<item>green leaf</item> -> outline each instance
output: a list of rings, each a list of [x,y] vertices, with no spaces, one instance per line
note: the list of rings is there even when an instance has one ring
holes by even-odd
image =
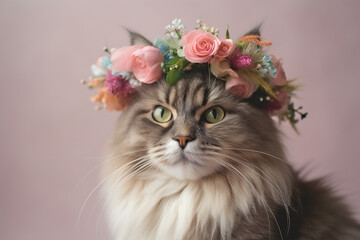
[[[174,84],[184,76],[184,72],[181,70],[176,69],[169,71],[167,74],[166,80],[169,85],[173,85]]]
[[[173,66],[178,63],[181,59],[179,56],[176,56],[170,60],[167,64],[169,66]]]
[[[167,67],[173,67],[177,69],[181,69],[187,65],[188,63],[188,61],[184,58],[177,56],[176,56],[172,59],[171,59],[167,65],[169,66]]]
[[[230,27],[227,27],[226,34],[226,39],[230,39],[229,28]]]

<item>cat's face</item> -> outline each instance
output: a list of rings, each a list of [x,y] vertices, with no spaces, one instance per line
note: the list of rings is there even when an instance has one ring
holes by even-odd
[[[149,166],[159,169],[165,174],[180,179],[198,179],[222,171],[235,171],[240,168],[247,168],[242,162],[247,162],[259,166],[272,163],[268,161],[263,163],[255,162],[265,157],[255,151],[261,151],[277,155],[282,152],[278,140],[277,131],[273,125],[272,120],[264,113],[238,98],[225,91],[224,82],[218,79],[209,78],[205,73],[190,75],[171,86],[162,80],[154,84],[144,86],[140,92],[133,106],[124,112],[119,124],[120,129],[118,138],[122,140],[122,145],[129,149],[146,149],[145,159]]]

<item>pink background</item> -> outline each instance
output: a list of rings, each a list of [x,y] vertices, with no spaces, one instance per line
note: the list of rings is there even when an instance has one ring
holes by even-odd
[[[309,177],[329,175],[328,179],[339,194],[346,195],[346,201],[351,204],[358,219],[360,219],[360,162],[359,131],[360,113],[359,109],[360,31],[360,2],[355,0],[291,1],[190,1],[186,0],[176,1],[122,1],[108,0],[98,1],[76,0],[49,1],[43,0],[0,0],[0,67],[1,71],[0,112],[0,239],[12,240],[67,239],[109,239],[96,195],[91,197],[77,225],[75,221],[85,199],[98,182],[98,170],[81,180],[88,172],[101,161],[101,155],[104,144],[112,132],[118,113],[96,112],[88,99],[92,93],[79,83],[80,79],[90,76],[90,66],[101,53],[103,46],[120,47],[128,44],[128,38],[123,26],[133,29],[152,39],[163,34],[165,26],[175,17],[182,18],[188,29],[195,27],[195,21],[199,18],[209,24],[220,28],[223,35],[228,24],[232,37],[236,38],[263,20],[263,36],[274,43],[270,51],[285,60],[284,67],[289,78],[298,78],[303,87],[297,103],[303,105],[310,114],[307,119],[299,124],[300,135],[296,135],[286,124],[282,127],[286,136],[285,140],[290,161],[299,169],[306,166],[304,172]]]

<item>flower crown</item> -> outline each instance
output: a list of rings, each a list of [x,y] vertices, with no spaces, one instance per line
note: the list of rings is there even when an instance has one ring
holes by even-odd
[[[184,76],[186,71],[206,65],[215,77],[226,81],[225,86],[226,90],[250,102],[273,116],[277,115],[281,121],[288,120],[293,127],[299,120],[298,115],[302,120],[308,114],[300,112],[303,107],[295,108],[291,100],[298,86],[294,85],[294,80],[287,80],[281,61],[273,56],[267,54],[264,48],[271,45],[272,41],[267,41],[257,34],[246,35],[235,42],[230,37],[229,30],[227,29],[225,38],[220,38],[218,29],[210,27],[198,20],[196,30],[186,31],[180,19],[174,19],[171,25],[165,26],[167,38],[157,38],[153,46],[134,45],[111,50],[104,48],[105,55],[98,58],[95,64],[91,66],[92,73],[89,82],[81,81],[90,88],[98,88],[98,93],[91,97],[91,101],[98,103],[97,109],[105,108],[110,111],[115,110],[122,111],[131,103],[132,97],[142,84],[150,84],[159,80],[165,73],[167,83],[173,85]]]

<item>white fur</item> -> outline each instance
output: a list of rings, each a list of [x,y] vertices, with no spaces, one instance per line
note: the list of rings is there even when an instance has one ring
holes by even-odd
[[[222,176],[218,176],[200,181],[190,181],[186,182],[177,180],[173,178],[165,178],[162,176],[152,180],[140,181],[114,185],[110,183],[106,188],[108,213],[110,220],[111,228],[116,240],[147,239],[167,240],[198,239],[209,239],[204,234],[210,234],[208,229],[216,229],[220,232],[223,239],[229,238],[233,228],[236,212],[241,212],[245,215],[249,210],[252,200],[252,195],[247,189],[239,184],[234,185]],[[241,192],[241,199],[233,199],[232,191]]]

